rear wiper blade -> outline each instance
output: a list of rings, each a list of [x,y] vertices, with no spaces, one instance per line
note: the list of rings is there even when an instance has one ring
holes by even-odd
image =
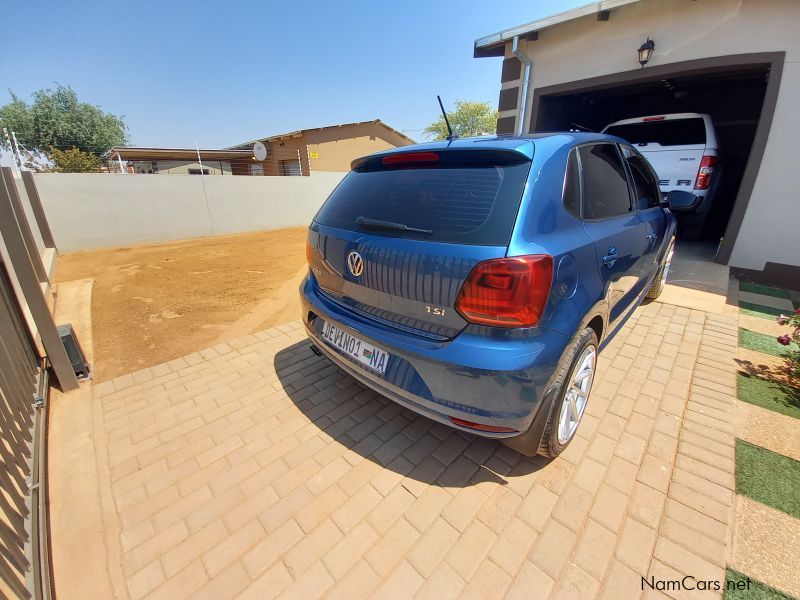
[[[433,230],[410,227],[402,223],[379,220],[367,218],[361,216],[356,219],[356,225],[364,228],[401,231],[426,234],[432,234]]]

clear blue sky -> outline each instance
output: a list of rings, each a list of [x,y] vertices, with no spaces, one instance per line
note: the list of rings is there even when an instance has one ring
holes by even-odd
[[[440,93],[447,104],[457,99],[485,100],[497,105],[501,58],[472,59],[474,38],[587,3],[587,0],[424,1],[420,0],[329,2],[304,0],[241,2],[119,2],[29,0],[5,3],[0,29],[0,104],[8,102],[7,87],[28,100],[31,91],[58,83],[72,85],[81,100],[100,105],[105,110],[125,117],[133,144],[151,146],[225,146],[259,137],[303,128],[378,118],[416,139],[423,139],[421,130],[438,116],[435,94]]]

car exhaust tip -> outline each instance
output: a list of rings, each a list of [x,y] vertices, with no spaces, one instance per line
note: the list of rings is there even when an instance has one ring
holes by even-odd
[[[310,343],[309,347],[312,352],[316,355],[318,356],[322,356],[322,353],[316,345]]]

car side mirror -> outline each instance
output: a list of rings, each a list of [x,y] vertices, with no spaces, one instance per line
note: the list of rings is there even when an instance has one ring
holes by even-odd
[[[693,194],[692,193],[680,190],[671,190],[666,196],[666,204],[671,211],[676,212],[686,212],[694,210],[700,203],[701,199]]]

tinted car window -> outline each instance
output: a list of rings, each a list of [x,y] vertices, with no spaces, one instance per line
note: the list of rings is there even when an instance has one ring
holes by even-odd
[[[617,216],[630,212],[630,199],[627,181],[620,155],[615,145],[607,143],[580,147],[578,150],[580,155],[581,168],[583,175],[583,217],[587,219],[601,219]]]
[[[644,158],[637,155],[630,155],[626,160],[631,173],[634,195],[634,205],[636,209],[641,210],[658,207],[661,194],[657,183],[652,176]]]
[[[563,203],[565,208],[572,214],[577,217],[581,217],[580,206],[580,170],[576,153],[574,150],[569,155],[565,178],[563,196]]]
[[[360,217],[403,224],[411,228],[432,230],[432,234],[373,229],[368,230],[371,235],[412,238],[434,241],[475,245],[507,245],[515,222],[530,165],[529,161],[496,165],[475,163],[464,164],[443,161],[442,165],[414,168],[404,168],[361,171],[351,171],[334,191],[316,216],[315,221],[320,224],[347,230],[361,230],[355,221]]]
[[[663,146],[706,144],[705,122],[700,118],[690,118],[686,119],[675,119],[610,126],[605,133],[619,137],[633,144],[642,144],[657,143]]]

